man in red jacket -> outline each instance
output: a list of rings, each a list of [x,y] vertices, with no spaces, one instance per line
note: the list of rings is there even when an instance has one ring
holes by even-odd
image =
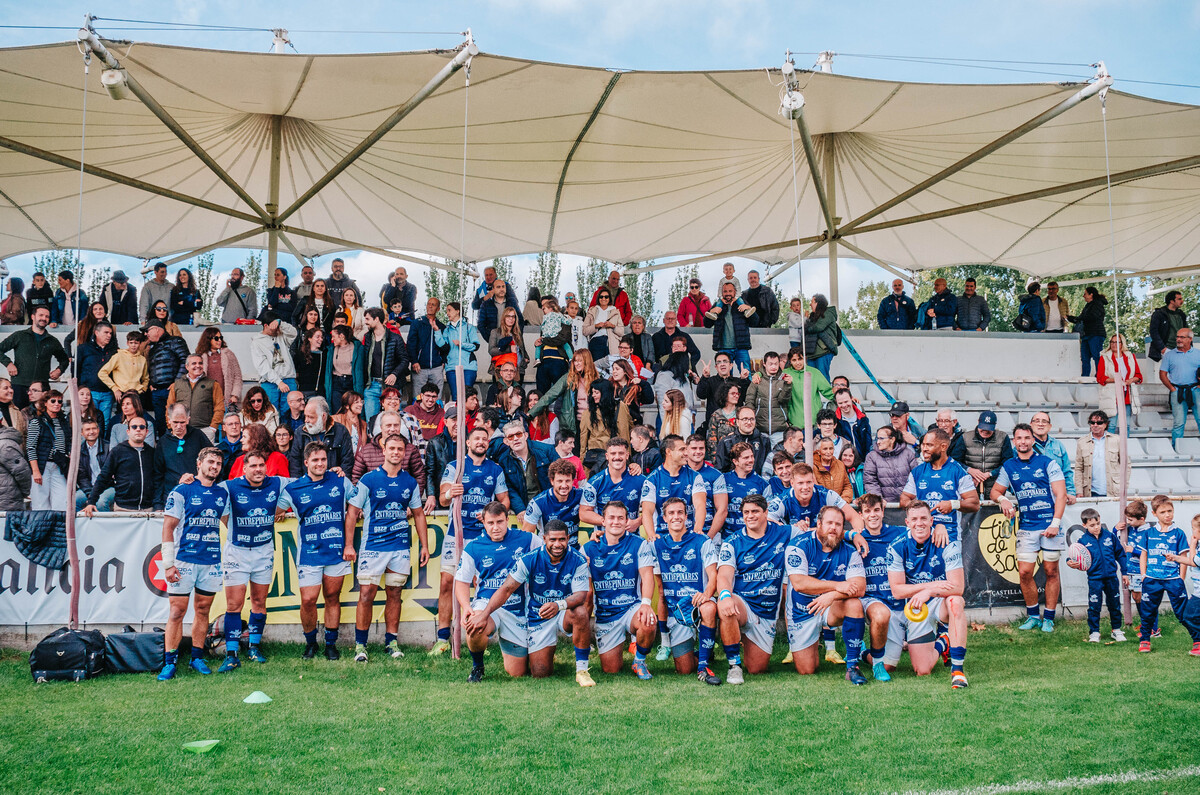
[[[613,295],[613,306],[619,311],[623,324],[628,326],[632,319],[633,313],[628,295],[620,286],[620,273],[614,269],[609,275],[606,283],[597,288],[590,301],[590,306],[596,306],[597,298],[601,287],[607,287],[609,292]]]

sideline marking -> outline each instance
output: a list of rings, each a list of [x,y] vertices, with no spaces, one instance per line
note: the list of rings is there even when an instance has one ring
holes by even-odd
[[[1016,793],[1073,789],[1105,785],[1161,781],[1171,779],[1200,777],[1200,766],[1190,766],[1164,771],[1130,771],[1122,773],[1097,775],[1086,777],[1069,778],[1055,781],[1022,781],[1011,784],[989,785],[964,789],[932,791],[929,795],[1004,795],[1008,793]],[[915,793],[920,791],[909,791]]]

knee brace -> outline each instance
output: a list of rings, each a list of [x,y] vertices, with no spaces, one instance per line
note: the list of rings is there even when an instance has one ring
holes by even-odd
[[[410,575],[388,571],[387,571],[383,578],[385,587],[403,587],[407,582]]]
[[[1044,562],[1056,562],[1059,560],[1061,552],[1056,550],[1043,550],[1042,553]]]

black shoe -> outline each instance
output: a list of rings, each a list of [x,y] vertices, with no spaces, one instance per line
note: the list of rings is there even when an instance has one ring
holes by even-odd
[[[325,644],[324,655],[327,660],[336,661],[340,659],[340,653],[335,644]]]
[[[708,666],[704,666],[698,670],[697,677],[699,681],[709,685],[721,685],[722,683],[720,679],[716,676]]]
[[[316,643],[307,643],[302,655],[302,659],[307,660],[312,660],[316,655],[318,651],[318,647]]]
[[[481,666],[473,666],[467,680],[470,683],[478,683],[482,682],[484,675],[484,668]]]

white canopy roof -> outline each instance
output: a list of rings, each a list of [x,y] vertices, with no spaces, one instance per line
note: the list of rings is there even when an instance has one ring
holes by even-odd
[[[780,71],[625,73],[478,54],[471,64],[469,90],[459,71],[319,192],[279,223],[293,246],[306,256],[371,246],[459,259],[464,113],[469,114],[465,254],[468,262],[547,249],[623,262],[692,254],[746,253],[768,262],[797,256],[796,237],[813,241],[827,228],[798,133],[795,141],[800,197],[798,219],[792,184],[792,122],[779,114]],[[83,219],[83,247],[155,259],[241,237],[237,245],[268,247],[267,225],[446,66],[455,52],[343,55],[258,54],[106,43],[128,73],[266,213],[266,222],[139,99],[113,100],[101,85],[102,64],[93,59],[88,86]],[[1104,138],[1099,98],[1091,98],[846,233],[844,239],[880,260],[913,270],[962,263],[994,263],[1045,276],[1111,266]],[[834,204],[843,226],[1077,93],[1083,84],[939,85],[892,82],[802,71],[797,74],[817,155],[835,157]],[[76,244],[83,65],[75,43],[0,50],[0,256]],[[1200,224],[1200,109],[1113,92],[1107,94],[1109,158],[1117,180],[1112,194],[1118,267],[1132,271],[1196,264]],[[278,210],[270,203],[273,129],[279,123]],[[892,226],[893,222],[988,201],[998,206]],[[1009,204],[1006,198],[1036,191],[1047,195]]]

